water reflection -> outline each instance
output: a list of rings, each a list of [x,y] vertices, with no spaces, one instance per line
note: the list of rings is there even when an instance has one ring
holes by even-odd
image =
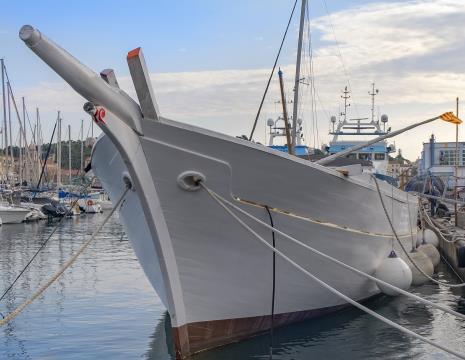
[[[141,358],[153,360],[174,359],[169,317],[145,277],[115,216],[73,266],[35,302],[16,319],[0,330],[0,358],[19,359],[49,358],[54,359],[126,359]],[[443,359],[452,358],[394,330],[353,308],[349,308],[336,314],[275,330],[273,359],[289,360],[294,359]],[[0,305],[0,311],[5,314],[10,312],[30,295],[73,254],[104,218],[97,214],[66,220],[40,255]],[[423,335],[456,349],[465,351],[465,345],[460,341],[465,331],[463,322],[402,297],[394,298],[380,296],[367,302],[368,306],[389,318]],[[0,228],[0,292],[8,286],[50,233],[54,225],[42,222],[33,224],[6,225]],[[201,360],[226,359],[268,359],[270,339],[268,333],[248,340],[199,354],[192,358]],[[465,289],[448,289],[431,283],[413,290],[424,298],[441,303],[465,314]],[[453,276],[443,265],[440,269],[440,280],[456,282]]]
[[[168,360],[175,359],[175,355],[174,346],[172,339],[171,332],[171,325],[170,318],[167,312],[164,312],[160,318],[154,333],[151,337],[150,347],[144,357],[148,360]]]
[[[435,358],[442,359],[453,358],[391,328],[356,309],[350,308],[322,318],[311,320],[275,330],[274,341],[273,359],[289,360],[294,359],[427,359]],[[425,336],[447,344],[454,349],[465,350],[465,346],[460,342],[463,332],[459,331],[450,333],[451,326],[458,325],[462,326],[461,322],[454,318],[403,297],[377,296],[364,304],[386,317]],[[248,340],[198,354],[192,358],[197,360],[269,359],[269,345],[271,340],[268,333]],[[174,359],[173,350],[170,342],[170,328],[165,324],[170,321],[166,313],[156,327],[151,344],[151,349],[146,355],[148,359]],[[449,301],[449,305],[463,303],[462,291],[444,289],[432,283],[412,290],[419,295],[433,301]],[[455,280],[449,276],[447,269],[441,267],[440,271],[444,273],[447,279]]]

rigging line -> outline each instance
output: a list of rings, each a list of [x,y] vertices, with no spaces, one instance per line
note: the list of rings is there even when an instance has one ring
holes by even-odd
[[[408,192],[406,192],[406,197],[408,213],[408,217],[409,225],[411,236],[412,250],[415,249],[416,239],[414,239],[413,229],[411,220],[410,205],[408,198]]]
[[[8,83],[8,88],[10,92],[11,96],[11,98],[16,114],[17,118],[19,122],[19,130],[22,135],[24,138],[25,148],[28,145],[26,140],[27,140],[24,126],[23,126],[19,112],[10,82],[8,80],[7,85]],[[5,69],[5,74],[7,74],[6,71]]]
[[[272,359],[273,353],[273,346],[274,324],[275,303],[276,277],[276,254],[277,253],[273,252],[272,259],[272,298],[271,315],[270,338],[270,360]],[[272,216],[268,206],[264,206],[267,212],[270,220],[270,224],[272,228],[274,228],[274,224]],[[273,248],[276,248],[275,235],[274,229],[272,231],[272,244]]]
[[[283,45],[287,35],[288,31],[298,0],[295,0],[293,8],[286,27],[277,55],[271,72],[261,101],[259,107],[249,138],[249,141],[251,141],[253,137],[260,114],[267,94],[272,78],[274,74],[277,63],[280,56]]]
[[[71,212],[74,207],[80,198],[76,198],[76,199],[64,215],[58,222],[44,242],[41,245],[36,252],[31,258],[15,279],[4,292],[0,298],[1,302],[15,284],[37,256],[45,247],[48,242],[58,229],[62,222],[64,218],[66,218]],[[93,183],[91,181],[83,187],[82,185],[84,191]]]
[[[12,101],[16,111],[18,119],[20,123],[20,132],[21,130],[23,134],[26,141],[26,139],[25,118],[24,121],[24,130],[23,128],[19,114],[15,99],[12,87],[7,70],[5,65],[5,73],[7,81],[7,86],[10,92]],[[25,140],[25,144],[27,147],[27,143]]]
[[[86,138],[88,138],[92,127],[93,121],[92,119],[91,122],[89,124],[88,130],[86,136]]]
[[[50,152],[52,143],[56,129],[58,121],[58,119],[55,123],[50,141],[48,145],[48,146],[44,161],[41,171],[41,172],[36,188],[38,190],[43,177],[47,162]],[[36,196],[37,192],[34,193],[34,199]]]
[[[318,92],[316,91],[315,90],[315,94],[320,104],[321,108],[327,117],[330,118],[330,114],[329,112],[324,105],[323,101],[322,101]]]
[[[307,3],[306,16],[307,24],[308,24],[307,28],[308,50],[309,62],[310,90],[311,100],[312,122],[312,127],[314,148],[317,148],[317,141],[319,141],[318,128],[318,121],[316,105],[315,90],[315,77],[314,72],[313,53],[311,31],[311,26],[309,12]]]
[[[27,108],[25,106],[25,111],[26,115],[29,125],[30,130],[32,135],[33,144],[36,145],[37,145],[36,142],[36,137],[35,132],[32,128],[31,122],[30,119]]]
[[[336,45],[338,53],[338,56],[341,62],[342,67],[348,84],[349,89],[352,94],[352,103],[354,104],[355,110],[357,114],[357,117],[360,117],[357,105],[353,96],[353,92],[351,87],[350,78],[349,74],[345,65],[340,47],[339,41],[337,39],[334,26],[332,20],[331,16],[329,12],[326,0],[322,0],[324,5],[325,11],[328,17],[329,22],[333,35]]]
[[[457,272],[454,268],[449,262],[446,258],[447,257],[443,256],[440,252],[440,255],[442,259],[448,266],[452,271],[458,278],[460,281],[465,282],[465,281]]]

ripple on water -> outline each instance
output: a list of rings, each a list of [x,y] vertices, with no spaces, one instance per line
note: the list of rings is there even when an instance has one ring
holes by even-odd
[[[70,269],[38,299],[15,320],[1,329],[0,346],[1,358],[16,359],[149,359],[164,360],[173,359],[168,317],[163,306],[146,279],[115,215],[95,240]],[[350,308],[335,314],[275,330],[273,360],[328,359],[447,359],[452,358],[416,340],[401,334],[358,310]],[[27,298],[78,249],[103,219],[104,215],[96,214],[66,220],[45,249],[0,305],[0,312],[7,313]],[[418,304],[404,297],[390,298],[381,296],[367,302],[368,306],[389,318],[429,338],[465,352],[465,345],[462,340],[465,333],[465,324],[451,316]],[[54,228],[45,222],[29,224],[7,225],[0,227],[0,290],[7,287]],[[226,359],[269,359],[269,335],[265,334],[239,343],[199,354],[195,359],[201,360]],[[440,287],[434,284],[427,284],[412,291],[429,300],[439,302],[465,314],[465,290]],[[440,279],[452,282],[456,280],[445,266],[440,265]]]

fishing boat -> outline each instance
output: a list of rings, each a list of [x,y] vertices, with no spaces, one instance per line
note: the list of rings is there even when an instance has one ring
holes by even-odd
[[[379,182],[379,192],[372,174],[354,170],[343,171],[324,165],[338,153],[314,163],[295,155],[297,116],[291,118],[291,143],[287,153],[249,140],[238,138],[168,119],[160,115],[141,48],[129,51],[127,60],[138,99],[138,103],[119,88],[114,71],[107,69],[97,75],[32,26],[26,25],[19,32],[25,44],[87,100],[84,109],[104,132],[94,146],[92,156],[92,168],[112,200],[120,198],[126,187],[131,187],[120,209],[120,217],[143,270],[169,312],[177,358],[183,358],[203,350],[245,339],[276,327],[322,315],[346,307],[347,303],[306,277],[288,262],[279,257],[262,244],[214,200],[210,191],[264,222],[327,254],[369,274],[373,274],[392,249],[392,230],[380,205],[380,195],[386,204],[388,212],[397,214],[392,220],[399,237],[408,237],[415,228],[417,211],[417,199],[383,181]],[[297,263],[344,294],[356,300],[366,299],[380,292],[375,283],[352,272],[348,272],[262,227],[242,216],[243,220],[258,234]],[[302,2],[299,43],[300,43],[306,5],[306,0]],[[300,78],[298,65],[294,93],[298,93]]]
[[[333,137],[329,144],[322,146],[327,155],[333,155],[340,152],[358,145],[366,143],[366,141],[360,140],[355,140],[355,138],[374,136],[378,137],[387,134],[392,128],[385,129],[388,121],[388,116],[384,114],[378,119],[375,118],[375,97],[379,92],[372,83],[372,88],[369,94],[371,97],[371,119],[367,117],[361,118],[348,118],[348,110],[349,106],[350,92],[346,86],[340,98],[344,99],[344,109],[339,120],[333,115],[330,120],[332,127],[329,133]],[[385,139],[360,149],[349,154],[340,160],[344,160],[348,164],[360,164],[363,168],[363,170],[371,173],[381,180],[387,181],[397,187],[397,182],[393,177],[388,174],[389,153],[390,154],[396,151],[395,145],[389,144]]]

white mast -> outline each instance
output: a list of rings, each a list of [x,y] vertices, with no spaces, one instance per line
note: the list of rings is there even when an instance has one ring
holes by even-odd
[[[58,111],[57,141],[57,160],[56,158],[57,164],[57,188],[61,187],[61,120],[60,111]]]
[[[72,146],[71,139],[71,126],[69,123],[68,128],[68,133],[69,137],[68,148],[69,158],[68,156],[69,164],[68,168],[69,170],[69,183],[71,186],[72,181],[71,168],[72,170],[71,163],[72,157],[71,150]]]
[[[2,82],[2,87],[3,107],[3,113],[4,127],[3,132],[4,130],[5,148],[6,152],[7,152],[8,146],[8,140],[7,123],[6,106],[5,85],[5,75],[4,62],[4,58],[0,59],[1,72]]]
[[[374,116],[375,104],[375,97],[379,92],[379,90],[377,89],[375,89],[375,83],[372,83],[372,89],[370,93],[369,91],[369,95],[370,95],[372,99],[371,116],[371,122],[374,123],[375,121],[374,122],[375,114]]]
[[[300,78],[301,56],[302,51],[303,31],[305,19],[305,13],[307,5],[307,0],[302,0],[300,19],[299,35],[297,52],[296,67],[295,75],[294,96],[294,102],[292,124],[292,153],[295,154],[296,137],[297,133],[296,131],[297,127],[297,118],[299,91]]]
[[[350,103],[348,103],[348,99],[350,99],[350,93],[346,85],[343,91],[343,95],[341,95],[341,98],[344,99],[344,113],[341,113],[342,116],[343,114],[343,123],[346,124],[347,122],[347,110],[349,106],[350,108]]]
[[[22,97],[23,116],[24,134],[24,159],[25,173],[25,178],[28,185],[29,185],[31,180],[30,167],[30,156],[28,144],[27,139],[27,133],[26,116],[25,97]]]
[[[81,132],[80,141],[81,139],[80,148],[80,169],[81,175],[82,175],[84,167],[83,154],[83,130],[84,132],[83,124],[84,120],[81,120]]]
[[[22,127],[22,121],[20,116],[19,115],[17,107],[16,108],[19,125],[19,177],[20,187],[22,186],[23,182],[23,159],[22,140],[23,136]]]
[[[12,177],[14,181],[14,174],[15,164],[14,159],[12,134],[11,115],[11,95],[9,90],[10,86],[8,80],[7,83],[7,90],[8,110],[8,124],[9,128],[10,150],[10,166],[12,170],[13,175]]]
[[[36,162],[37,166],[37,173],[40,177],[41,168],[42,150],[42,144],[40,130],[40,121],[39,108],[36,108],[36,128],[35,132],[36,136],[37,156]],[[38,179],[39,178],[35,179],[38,180]]]

